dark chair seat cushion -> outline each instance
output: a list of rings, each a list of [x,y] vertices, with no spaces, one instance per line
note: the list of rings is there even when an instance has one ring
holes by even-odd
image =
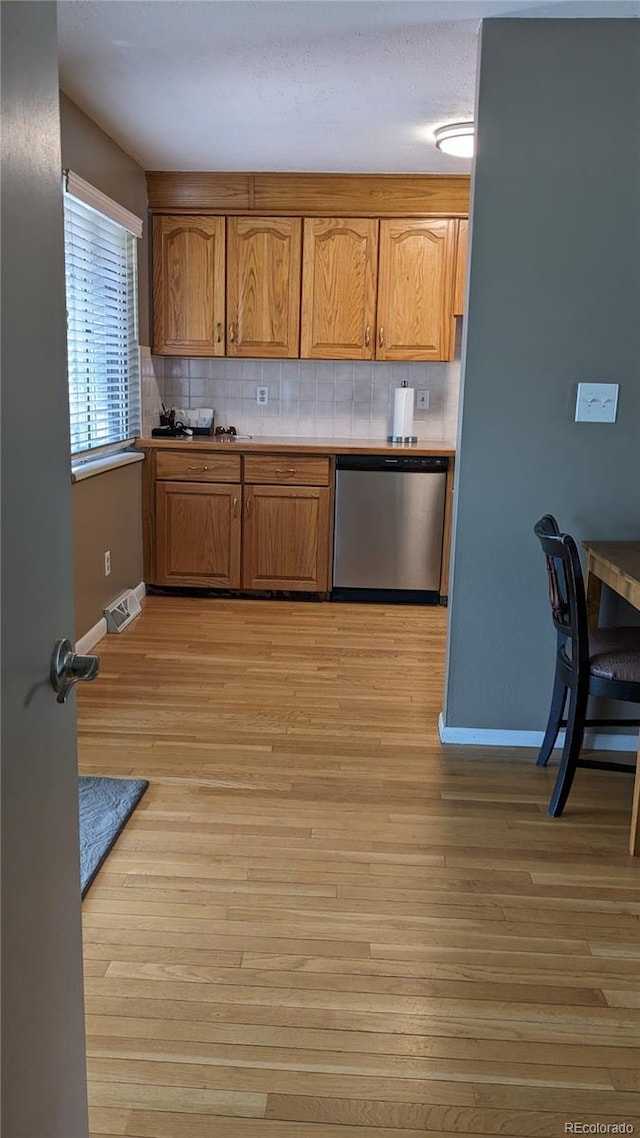
[[[640,683],[640,627],[615,627],[592,630],[589,634],[590,666],[591,675],[608,680]]]

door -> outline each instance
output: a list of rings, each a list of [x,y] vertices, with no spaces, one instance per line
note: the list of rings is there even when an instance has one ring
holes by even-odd
[[[328,591],[329,539],[329,492],[328,488],[291,486],[245,485],[243,561],[243,588],[321,592]]]
[[[302,303],[301,356],[305,358],[328,359],[373,359],[375,355],[376,286],[378,247],[378,221],[369,219],[342,219],[307,218],[304,222]]]
[[[225,256],[225,219],[220,217],[192,216],[157,216],[153,220],[153,351],[158,354],[182,356],[224,356],[225,299],[224,290]]]
[[[412,221],[384,220],[380,224],[380,252],[376,355],[378,359],[397,360],[447,360],[453,357],[455,329],[452,311],[456,221],[444,220]]]
[[[173,482],[158,482],[156,488],[157,564],[157,585],[186,585],[237,588],[240,583],[240,555],[241,523],[240,516],[241,486],[232,484]]]
[[[3,373],[2,474],[3,611],[2,630],[2,1014],[3,1018],[2,1135],[13,1138],[87,1138],[87,1125],[79,860],[75,696],[61,706],[49,684],[49,667],[55,641],[73,635],[69,437],[56,21],[55,4],[3,4],[1,9],[3,134],[2,179],[2,231],[4,287],[2,311],[2,369]],[[17,428],[27,411],[31,446]]]
[[[298,218],[268,218],[236,217],[227,220],[227,354],[231,356],[254,357],[298,358],[299,348],[302,219]]]

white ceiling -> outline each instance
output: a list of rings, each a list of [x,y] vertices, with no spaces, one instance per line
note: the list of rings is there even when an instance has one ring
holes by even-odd
[[[637,0],[412,0],[125,0],[62,0],[58,4],[60,72],[62,90],[146,169],[416,172],[467,172],[471,163],[441,155],[431,143],[433,128],[445,122],[473,117],[477,40],[481,18],[493,16],[614,17],[639,15]]]

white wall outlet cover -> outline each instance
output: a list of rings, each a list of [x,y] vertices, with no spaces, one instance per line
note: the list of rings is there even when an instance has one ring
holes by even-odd
[[[264,406],[268,405],[268,387],[264,386],[256,386],[256,402],[258,406]]]
[[[612,423],[616,421],[619,384],[578,383],[575,418],[575,422],[603,422]]]

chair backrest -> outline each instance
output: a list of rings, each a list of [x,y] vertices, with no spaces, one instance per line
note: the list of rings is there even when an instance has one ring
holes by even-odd
[[[558,635],[560,646],[571,639],[571,660],[574,666],[581,668],[589,665],[589,647],[587,613],[583,577],[577,545],[571,536],[560,532],[556,519],[551,515],[545,515],[534,525],[534,532],[538,538],[546,561],[552,619]]]

